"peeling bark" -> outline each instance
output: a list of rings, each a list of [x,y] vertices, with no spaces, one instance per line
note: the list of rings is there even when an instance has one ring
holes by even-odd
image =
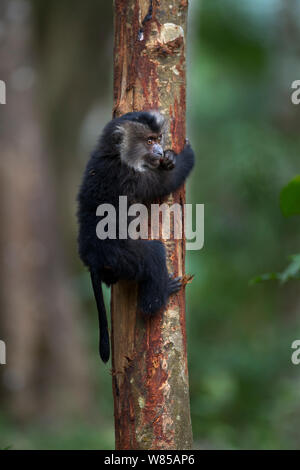
[[[137,286],[130,282],[120,282],[112,289],[112,307],[113,384],[115,415],[116,449],[192,449],[192,433],[190,415],[185,320],[185,295],[184,288],[170,299],[167,309],[152,318],[144,318],[137,309]],[[157,108],[168,118],[169,124],[167,145],[179,153],[183,147],[185,140],[186,83],[185,66],[186,27],[188,0],[115,0],[114,106],[114,117],[126,112]],[[185,240],[171,240],[166,243],[169,270],[177,276],[184,275]],[[168,198],[168,203],[184,204],[186,191],[182,188]]]

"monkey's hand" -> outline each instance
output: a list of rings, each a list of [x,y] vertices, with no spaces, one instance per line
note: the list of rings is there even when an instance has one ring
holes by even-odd
[[[175,167],[176,159],[176,154],[173,152],[174,151],[169,149],[165,151],[163,156],[160,160],[160,167],[165,170],[169,171],[173,169]]]

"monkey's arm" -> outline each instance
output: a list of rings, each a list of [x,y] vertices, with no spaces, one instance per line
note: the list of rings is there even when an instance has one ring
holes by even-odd
[[[183,185],[194,165],[194,153],[189,143],[187,143],[181,153],[177,155],[173,152],[169,150],[166,151],[161,163],[161,167],[159,170],[159,177],[156,185],[155,183],[152,189],[153,193],[152,195],[154,199],[166,196],[175,191]]]

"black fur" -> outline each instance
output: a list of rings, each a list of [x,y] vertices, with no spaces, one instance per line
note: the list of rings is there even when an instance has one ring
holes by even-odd
[[[167,302],[170,295],[179,290],[181,284],[180,279],[172,279],[169,275],[167,270],[165,249],[163,244],[156,240],[99,240],[96,234],[96,226],[100,219],[96,215],[97,208],[100,204],[107,203],[114,205],[118,215],[119,196],[128,196],[128,205],[138,202],[148,204],[164,197],[175,191],[184,183],[194,164],[194,155],[189,143],[177,157],[170,149],[165,153],[158,168],[140,172],[128,166],[120,157],[120,145],[122,141],[122,133],[117,131],[127,121],[144,124],[151,132],[158,133],[162,125],[156,115],[149,112],[136,112],[124,115],[109,122],[105,128],[97,146],[87,165],[78,197],[79,207],[78,213],[79,227],[79,254],[84,264],[89,268],[98,309],[100,330],[100,355],[103,361],[107,362],[109,358],[109,340],[106,315],[103,299],[101,283],[103,282],[110,286],[119,280],[131,280],[139,282],[139,308],[145,314],[153,314],[160,310]]]

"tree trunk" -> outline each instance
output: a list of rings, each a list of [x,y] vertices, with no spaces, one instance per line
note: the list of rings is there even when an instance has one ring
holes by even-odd
[[[7,344],[7,365],[1,368],[0,382],[3,386],[6,407],[18,419],[25,420],[34,417],[42,419],[46,417],[57,421],[58,417],[87,409],[90,398],[90,382],[87,371],[86,353],[81,331],[78,326],[79,310],[68,280],[65,270],[56,214],[55,193],[50,174],[50,167],[42,133],[36,99],[35,70],[31,33],[32,28],[30,3],[24,0],[16,2],[1,0],[0,9],[0,21],[5,30],[0,49],[0,76],[7,84],[7,104],[1,107],[2,118],[0,133],[1,150],[0,173],[1,184],[0,189],[1,237],[0,244],[1,260],[0,272],[1,284],[1,324],[0,337]]]
[[[120,282],[112,289],[112,309],[113,389],[114,394],[116,449],[192,449],[192,433],[190,415],[185,320],[185,293],[183,288],[176,296],[172,296],[166,310],[152,318],[144,319],[137,310],[137,286],[129,282]],[[118,116],[131,110],[159,109],[168,119],[169,124],[167,145],[177,152],[181,151],[185,142],[185,118],[186,102],[185,53],[188,0],[115,0],[114,116]],[[176,275],[184,275],[185,239],[166,241],[168,269]],[[167,199],[170,204],[177,203],[184,205],[186,191],[182,188]]]

